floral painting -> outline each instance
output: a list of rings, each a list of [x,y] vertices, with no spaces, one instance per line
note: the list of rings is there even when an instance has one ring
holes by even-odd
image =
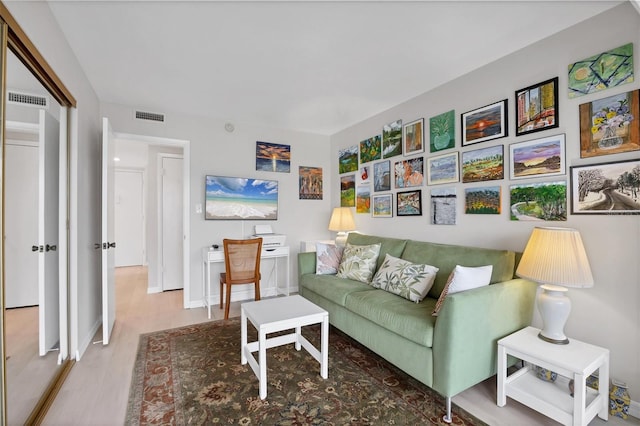
[[[611,96],[580,105],[580,156],[584,158],[640,150],[640,134],[639,99],[640,91],[636,90]]]
[[[430,152],[435,152],[455,147],[455,109],[436,116],[429,119],[430,135]]]
[[[569,98],[573,98],[614,87],[622,84],[634,82],[633,49],[633,44],[629,43],[619,47],[587,58],[569,65],[568,70],[569,83],[568,81]]]
[[[364,164],[372,161],[381,159],[382,149],[382,135],[377,135],[360,142],[360,164]]]

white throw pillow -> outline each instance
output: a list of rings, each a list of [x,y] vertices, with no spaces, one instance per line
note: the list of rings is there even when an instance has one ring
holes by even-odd
[[[415,264],[403,259],[386,254],[385,259],[376,273],[371,283],[372,286],[395,294],[417,303],[422,301],[433,285],[437,273],[439,269],[433,266],[424,264]]]
[[[316,274],[321,275],[325,275],[336,274],[337,272],[342,258],[344,247],[339,247],[334,244],[316,243]]]
[[[354,245],[347,243],[345,247],[338,271],[337,276],[341,278],[346,278],[367,283],[370,282],[376,267],[377,261],[379,254],[381,244],[363,245]]]
[[[485,286],[490,284],[492,269],[492,265],[477,267],[466,267],[457,265],[451,273],[445,286],[436,304],[432,315],[437,316],[448,294],[453,294],[455,293]]]

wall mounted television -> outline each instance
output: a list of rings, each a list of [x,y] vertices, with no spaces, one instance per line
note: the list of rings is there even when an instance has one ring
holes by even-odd
[[[278,212],[278,181],[272,180],[206,175],[205,220],[276,220]]]

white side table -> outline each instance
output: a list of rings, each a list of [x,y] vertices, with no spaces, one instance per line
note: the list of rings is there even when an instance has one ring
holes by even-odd
[[[549,417],[565,425],[586,425],[597,415],[604,420],[608,420],[609,350],[572,339],[568,345],[559,345],[546,342],[537,337],[540,330],[533,327],[527,327],[498,341],[497,380],[497,405],[501,407],[505,405],[508,396]],[[558,377],[555,382],[548,382],[537,378],[532,365],[528,365],[507,377],[507,359],[509,355],[557,373]],[[586,378],[599,369],[599,389],[595,390],[586,386]],[[571,396],[568,385],[569,379],[574,379],[574,397]]]
[[[295,295],[244,303],[241,306],[241,361],[243,365],[248,363],[259,380],[259,395],[261,399],[265,399],[267,395],[267,370],[266,349],[295,342],[295,349],[299,351],[303,346],[320,364],[320,374],[323,379],[328,379],[328,335],[329,329],[328,312],[299,295]],[[316,349],[301,333],[301,327],[321,323],[321,350]],[[258,331],[258,341],[247,342],[248,319]],[[295,329],[294,333],[267,338],[267,334],[289,329]],[[258,352],[258,362],[254,357],[252,352]]]

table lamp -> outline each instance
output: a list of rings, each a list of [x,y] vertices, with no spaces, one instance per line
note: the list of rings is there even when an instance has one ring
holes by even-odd
[[[593,287],[594,283],[589,264],[580,234],[577,230],[569,228],[547,227],[535,227],[532,232],[526,246],[516,272],[517,276],[531,280],[541,284],[542,291],[538,295],[537,304],[543,323],[543,328],[538,335],[541,339],[554,344],[568,344],[569,340],[565,335],[563,330],[571,309],[571,301],[565,294],[568,287],[582,288]]]
[[[347,231],[352,231],[356,229],[353,215],[351,209],[347,207],[335,207],[333,210],[328,229],[331,231],[337,231],[337,235],[334,243],[338,246],[343,246],[346,244],[347,236]]]

